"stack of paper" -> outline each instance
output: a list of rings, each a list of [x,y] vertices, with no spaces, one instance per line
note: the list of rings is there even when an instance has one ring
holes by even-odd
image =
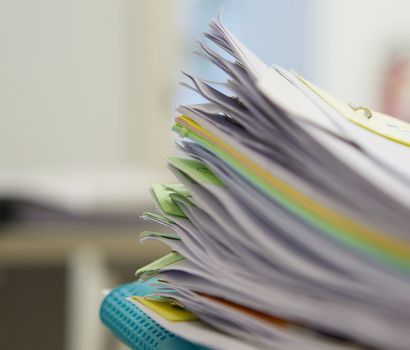
[[[152,190],[159,212],[144,214],[144,218],[165,225],[165,232],[143,232],[141,240],[157,239],[173,249],[169,255],[137,271],[137,278],[144,280],[155,275],[157,291],[148,297],[132,299],[136,306],[155,314],[159,305],[169,303],[186,309],[202,321],[185,318],[186,325],[179,328],[180,336],[212,348],[281,349],[409,349],[410,310],[410,125],[360,106],[350,106],[337,101],[296,74],[279,67],[269,67],[262,62],[217,21],[213,21],[205,36],[226,55],[200,43],[200,54],[227,74],[227,82],[215,84],[189,75],[189,86],[209,102],[179,107],[173,130],[179,134],[178,145],[188,157],[168,159],[168,166],[178,180],[178,184],[153,184]],[[172,322],[157,320],[162,326],[175,332]],[[210,325],[206,336],[198,329]]]

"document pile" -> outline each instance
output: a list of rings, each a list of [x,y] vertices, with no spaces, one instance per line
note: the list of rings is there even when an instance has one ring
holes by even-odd
[[[152,191],[159,213],[146,212],[143,218],[165,225],[166,232],[143,232],[141,241],[152,239],[161,240],[173,250],[169,255],[137,271],[137,277],[144,281],[153,278],[154,291],[144,297],[129,298],[133,305],[151,316],[163,327],[194,343],[217,349],[410,349],[410,125],[362,106],[345,105],[294,73],[277,66],[270,67],[262,62],[217,21],[212,21],[205,37],[215,44],[214,50],[201,43],[199,54],[225,72],[228,78],[224,83],[213,83],[188,75],[189,87],[206,99],[206,103],[179,107],[173,130],[179,134],[178,145],[187,158],[168,158],[168,167],[178,179],[178,184],[153,184]],[[183,318],[167,317],[162,305],[167,305]]]

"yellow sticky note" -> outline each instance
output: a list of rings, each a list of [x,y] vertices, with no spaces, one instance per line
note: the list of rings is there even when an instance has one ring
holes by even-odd
[[[379,112],[371,111],[372,115],[369,119],[363,112],[353,110],[352,107],[338,100],[329,94],[315,86],[300,76],[296,77],[314,92],[323,100],[339,113],[352,122],[362,127],[379,135],[406,146],[410,146],[410,124],[401,120]]]
[[[193,321],[199,319],[194,314],[187,310],[175,305],[171,304],[170,302],[158,301],[139,296],[133,296],[129,298],[143,305],[151,310],[155,312],[164,318],[172,322],[180,322]]]

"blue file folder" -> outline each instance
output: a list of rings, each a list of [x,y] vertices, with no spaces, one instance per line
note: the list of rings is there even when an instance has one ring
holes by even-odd
[[[137,307],[125,299],[130,296],[143,296],[152,292],[156,289],[151,286],[152,281],[141,282],[137,281],[132,283],[122,285],[112,290],[104,299],[100,308],[100,317],[102,321],[111,331],[115,336],[134,350],[208,350],[208,348],[187,341],[166,330]]]

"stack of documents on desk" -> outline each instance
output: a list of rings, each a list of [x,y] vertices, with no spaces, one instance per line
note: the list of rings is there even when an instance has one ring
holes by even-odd
[[[152,190],[159,212],[146,212],[143,218],[165,225],[165,232],[143,232],[141,240],[155,239],[162,241],[173,250],[169,255],[137,271],[137,277],[144,280],[155,275],[157,291],[143,300],[158,303],[171,303],[187,309],[212,329],[215,336],[222,334],[241,341],[243,348],[264,349],[409,349],[410,312],[410,128],[407,124],[360,106],[345,105],[314,86],[293,72],[265,65],[216,20],[204,36],[229,55],[223,55],[201,43],[199,54],[227,73],[226,82],[216,84],[188,75],[188,86],[208,101],[203,104],[180,106],[173,130],[179,134],[178,146],[187,154],[186,158],[168,158],[168,167],[178,179],[178,184],[153,184]],[[210,343],[211,337],[186,331],[191,341],[215,348],[230,348],[222,343]],[[141,306],[144,302],[134,300],[136,306]]]

